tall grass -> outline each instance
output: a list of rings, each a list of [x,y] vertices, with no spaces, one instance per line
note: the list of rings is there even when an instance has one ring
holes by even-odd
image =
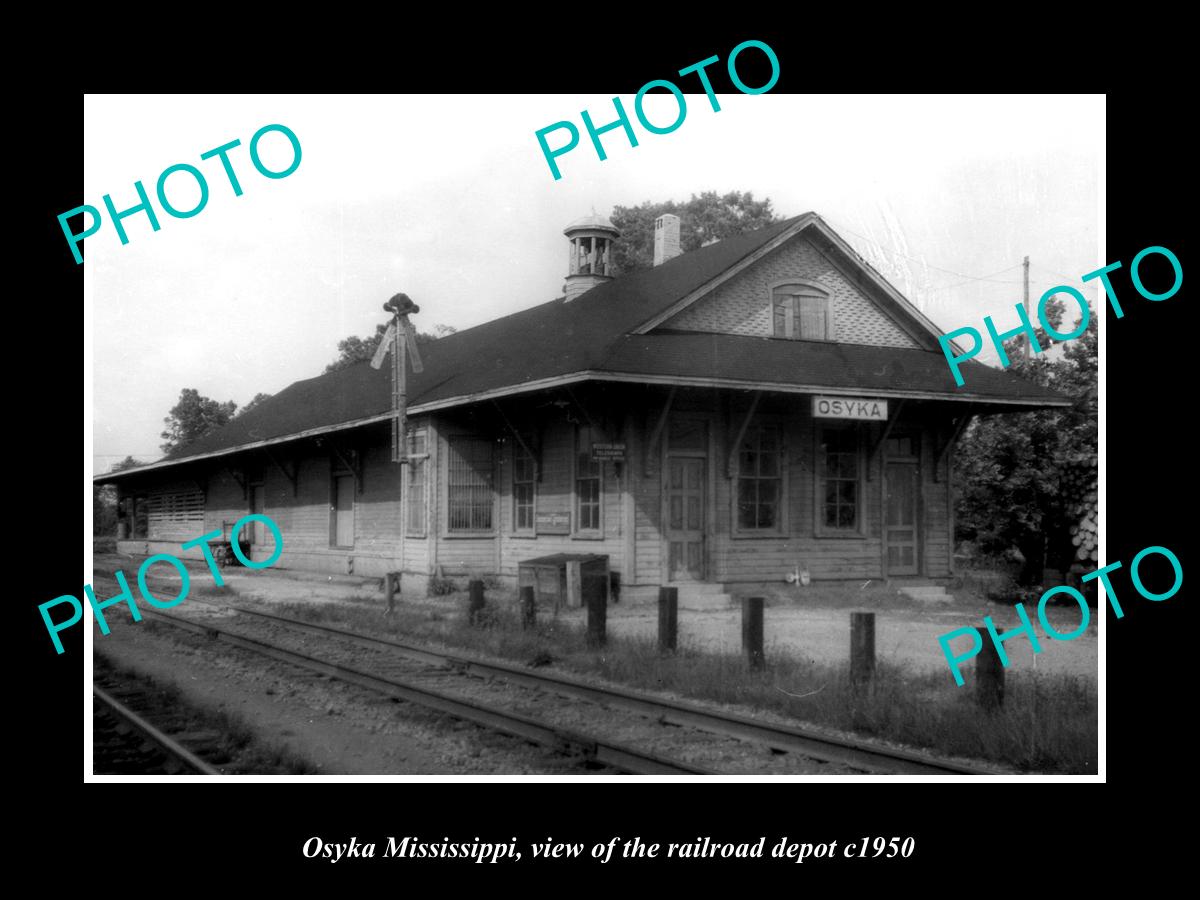
[[[957,688],[946,672],[912,671],[881,659],[871,686],[860,691],[850,682],[848,663],[834,665],[798,659],[776,645],[767,648],[768,667],[762,672],[749,671],[742,656],[683,647],[673,655],[661,655],[652,636],[610,636],[603,650],[587,649],[583,624],[554,618],[540,618],[535,629],[523,631],[512,599],[490,600],[481,625],[468,624],[463,594],[440,608],[398,606],[393,614],[385,615],[376,597],[345,604],[272,604],[270,608],[282,615],[400,639],[425,641],[536,666],[549,665],[631,686],[760,710],[795,720],[929,750],[940,755],[979,759],[1029,772],[1092,774],[1097,771],[1097,695],[1094,683],[1084,677],[1042,673],[1007,673],[1005,702],[997,712],[986,712],[975,703],[972,684]]]

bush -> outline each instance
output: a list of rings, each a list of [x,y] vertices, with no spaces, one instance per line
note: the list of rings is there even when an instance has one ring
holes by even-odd
[[[452,578],[436,577],[430,577],[428,588],[428,596],[446,596],[454,593],[457,588]]]
[[[996,577],[985,589],[984,593],[988,600],[1000,604],[1013,605],[1020,600],[1019,594],[1026,589],[1020,588],[1013,577],[1007,575]]]

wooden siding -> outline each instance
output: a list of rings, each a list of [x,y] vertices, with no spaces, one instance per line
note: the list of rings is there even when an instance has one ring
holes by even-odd
[[[830,309],[832,317],[832,339],[838,342],[902,348],[918,347],[917,342],[859,288],[807,238],[794,238],[770,253],[760,261],[662,324],[662,328],[771,337],[774,333],[772,299],[772,286],[793,279],[818,285],[830,294]]]
[[[542,478],[535,485],[535,524],[538,515],[557,513],[570,515],[571,532],[567,534],[515,534],[513,524],[512,474],[514,439],[508,437],[499,456],[500,523],[499,574],[516,577],[519,561],[553,553],[608,554],[612,571],[622,571],[624,558],[622,488],[630,467],[609,462],[602,463],[601,488],[601,537],[581,536],[575,533],[574,484],[575,425],[560,420],[548,422],[543,433]]]
[[[426,537],[405,535],[404,468],[392,463],[385,429],[342,442],[362,449],[362,491],[354,494],[354,547],[331,546],[331,481],[336,464],[328,448],[307,442],[273,451],[285,467],[298,473],[297,491],[284,473],[261,454],[247,456],[247,467],[261,472],[264,489],[263,512],[277,523],[285,539],[279,567],[374,576],[397,570],[423,578],[442,570],[449,575],[497,575],[514,580],[521,560],[552,553],[605,553],[624,586],[649,588],[665,581],[662,472],[671,426],[647,453],[647,444],[664,404],[667,392],[641,388],[623,393],[604,439],[626,443],[626,461],[602,464],[602,534],[516,534],[513,521],[512,476],[515,440],[502,425],[438,413],[421,421],[429,436]],[[707,580],[722,583],[781,582],[796,566],[807,567],[814,579],[872,579],[885,575],[882,526],[884,453],[870,461],[871,477],[866,476],[867,455],[883,426],[877,423],[858,425],[864,470],[860,485],[864,523],[861,535],[831,537],[818,534],[814,474],[818,465],[814,422],[808,397],[764,397],[751,424],[774,423],[780,428],[786,505],[780,533],[745,535],[735,529],[736,481],[728,475],[729,449],[751,401],[751,393],[680,390],[673,407],[673,418],[702,417],[708,424],[706,479],[706,526]],[[920,576],[944,577],[952,573],[950,454],[943,456],[934,481],[933,459],[948,430],[947,413],[912,403],[901,414],[906,425],[920,428]],[[447,438],[468,434],[494,441],[494,534],[450,535],[446,512]],[[561,408],[546,404],[541,427],[541,479],[535,483],[535,515],[567,513],[574,524],[574,424]],[[207,473],[203,530],[222,532],[250,511],[250,500],[228,469],[215,467]],[[156,492],[196,487],[194,483],[175,480],[154,486]],[[268,530],[266,545],[254,548],[260,560],[274,551]],[[193,534],[181,535],[175,545],[202,533],[198,526]]]

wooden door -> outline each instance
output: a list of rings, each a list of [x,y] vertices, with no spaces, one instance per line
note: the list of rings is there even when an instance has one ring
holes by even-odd
[[[692,457],[667,457],[666,501],[666,537],[668,545],[668,576],[670,581],[702,581],[705,576],[705,459]]]
[[[885,540],[887,568],[887,575],[914,575],[919,573],[918,556],[918,524],[917,520],[918,498],[918,466],[912,463],[899,463],[889,462],[886,467],[885,488]]]
[[[354,477],[350,475],[340,475],[335,478],[335,546],[342,547],[353,547],[354,541]]]

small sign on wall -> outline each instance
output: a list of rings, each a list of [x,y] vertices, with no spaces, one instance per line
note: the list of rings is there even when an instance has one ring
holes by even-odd
[[[536,531],[540,534],[570,534],[570,512],[546,512],[535,515]]]
[[[886,400],[815,396],[813,400],[812,413],[814,417],[877,421],[886,421],[888,417]]]
[[[625,461],[626,453],[626,447],[625,443],[593,443],[591,449],[591,457],[593,461],[617,461],[621,462]]]

